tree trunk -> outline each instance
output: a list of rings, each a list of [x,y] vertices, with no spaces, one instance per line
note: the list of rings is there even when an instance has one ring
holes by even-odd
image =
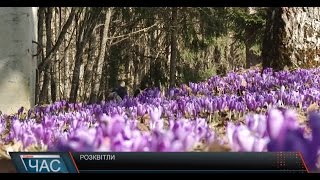
[[[79,90],[80,78],[80,67],[81,69],[83,51],[85,46],[84,41],[82,38],[77,38],[83,40],[76,42],[76,51],[74,67],[72,75],[71,86],[70,94],[69,97],[69,101],[72,102],[76,102],[77,98],[78,88]],[[84,28],[84,24],[83,26],[81,26],[79,31],[78,36],[82,36]]]
[[[76,13],[76,9],[75,8],[71,8],[71,11],[67,21],[66,22],[62,29],[60,34],[59,35],[55,44],[52,49],[48,52],[47,53],[46,57],[44,59],[38,67],[39,71],[41,71],[45,69],[45,68],[50,62],[51,55],[52,55],[56,52],[57,52],[60,46],[63,42],[63,41],[68,29],[72,23],[73,19],[74,18]]]
[[[247,27],[245,30],[245,48],[246,68],[250,68],[253,64],[254,66],[254,55],[251,49],[251,48],[254,44],[255,38],[254,33],[256,30],[255,28],[251,27]],[[255,7],[249,7],[245,9],[248,11],[246,12],[250,15],[253,15],[257,13]]]
[[[48,104],[49,102],[49,89],[51,70],[51,60],[50,63],[46,67],[44,73],[44,77],[43,82],[42,89],[40,93],[40,98],[39,100],[40,104]],[[46,56],[48,56],[48,53],[51,51],[52,47],[52,29],[51,22],[53,11],[52,7],[49,7],[48,9],[47,7],[47,11],[45,15],[46,36]]]
[[[172,20],[171,29],[171,51],[170,68],[170,87],[174,87],[176,84],[176,69],[177,51],[177,25],[178,27],[177,20],[177,11],[178,11],[177,7],[172,7],[172,13],[171,22]]]
[[[71,85],[70,95],[69,98],[70,102],[76,102],[80,83],[80,71],[83,60],[84,49],[88,41],[89,40],[96,25],[97,19],[100,13],[99,9],[94,9],[94,8],[90,10],[86,10],[84,19],[81,24],[80,27],[76,44],[76,48],[75,63],[72,76]]]
[[[45,14],[45,9],[44,7],[40,7],[38,11],[38,44],[39,44],[38,48],[38,52],[40,52],[40,53],[37,58],[37,64],[40,64],[44,57],[43,46],[43,42],[44,26]],[[36,70],[36,78],[35,95],[35,104],[38,104],[39,102],[40,85],[40,81],[41,73],[40,71]]]
[[[246,39],[244,44],[245,44],[246,65],[246,68],[250,68],[253,63],[253,56],[251,48],[252,47],[254,43],[254,39],[252,38],[255,38],[251,35],[253,34],[252,31],[254,29],[248,29],[244,30],[246,31]]]
[[[59,60],[60,55],[59,54],[59,48],[56,54],[55,52],[54,59],[55,60],[51,63],[50,78],[50,82],[51,98],[52,102],[56,102],[57,98],[57,84],[56,73],[57,69],[59,72],[59,68],[57,68],[57,63]],[[55,37],[54,41],[56,41],[58,37],[58,33],[59,35],[61,33],[57,23],[58,21],[56,9],[55,7],[54,16],[54,39]]]
[[[55,73],[55,68],[53,67],[56,67],[52,65],[51,67],[50,74],[50,79],[51,85],[50,83],[51,93],[51,98],[52,102],[56,102],[57,98],[57,93]]]
[[[108,56],[105,56],[105,57],[102,70],[102,76],[100,80],[99,93],[97,97],[97,99],[99,102],[103,100],[104,97],[108,97],[109,93],[108,88],[108,81],[107,74],[108,76],[107,70],[108,66],[107,62]]]
[[[34,105],[35,79],[36,59],[31,55],[36,54],[36,47],[31,41],[37,41],[37,8],[27,7],[0,7],[0,36],[1,40],[0,47],[0,78],[1,76],[0,85],[0,112],[8,114],[15,113],[22,106],[28,109]]]
[[[90,86],[92,82],[94,72],[93,69],[93,65],[95,61],[96,57],[95,55],[96,49],[96,34],[93,34],[91,37],[90,41],[89,39],[88,57],[87,63],[84,68],[84,90],[86,97],[90,98]]]
[[[285,60],[283,56],[284,45],[282,44],[283,36],[284,23],[282,19],[281,18],[282,13],[282,8],[280,7],[273,7],[268,9],[268,17],[266,27],[265,37],[263,43],[262,55],[263,61],[263,68],[271,67],[272,68],[279,70],[284,68],[285,64],[283,63]]]
[[[117,80],[118,80],[120,61],[121,55],[120,57],[120,52],[121,52],[119,48],[115,47],[111,47],[110,49],[110,53],[108,63],[110,67],[109,68],[109,87],[111,88],[115,88],[118,84]]]
[[[266,35],[264,40],[262,53],[263,59],[263,68],[270,67],[277,69],[282,69],[286,66],[290,67],[291,66],[296,67],[299,65],[312,64],[315,60],[319,59],[320,51],[319,52],[320,44],[318,43],[320,40],[320,8],[316,7],[277,7],[273,8],[270,8],[268,14],[268,19],[266,29]]]
[[[107,12],[106,13],[105,19],[103,32],[100,51],[99,52],[97,64],[97,71],[96,77],[92,80],[94,80],[93,85],[93,89],[91,90],[90,101],[92,103],[96,101],[98,96],[100,84],[100,81],[102,77],[102,70],[105,63],[105,57],[107,45],[108,35],[111,18],[112,12],[112,8],[108,8]]]

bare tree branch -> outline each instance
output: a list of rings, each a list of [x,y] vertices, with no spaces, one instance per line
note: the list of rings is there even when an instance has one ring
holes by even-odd
[[[66,33],[67,33],[67,31],[70,26],[71,25],[76,12],[76,9],[74,8],[72,8],[69,16],[67,21],[63,27],[60,34],[59,35],[57,41],[53,47],[48,53],[47,55],[39,65],[38,68],[39,71],[43,71],[46,66],[47,66],[51,59],[51,55],[55,53],[59,48],[62,43]]]
[[[157,23],[155,23],[155,24],[149,27],[144,28],[140,30],[136,31],[126,34],[114,37],[107,38],[109,39],[107,40],[111,39],[115,39],[124,37],[133,35],[143,31],[146,32],[153,27],[159,24]]]
[[[38,49],[37,47],[38,51],[37,49],[37,54],[32,55],[33,57],[38,56],[40,55],[43,50],[43,48],[40,43],[36,42],[37,41],[33,41],[31,42],[38,45]]]

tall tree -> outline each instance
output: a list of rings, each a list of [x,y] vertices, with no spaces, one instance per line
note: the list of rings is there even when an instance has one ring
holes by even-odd
[[[283,31],[285,24],[285,23],[281,17],[284,10],[280,7],[273,7],[268,9],[268,16],[266,28],[265,37],[263,43],[262,58],[263,56],[263,66],[264,68],[269,67],[271,67],[278,70],[283,69],[285,65],[289,65],[290,63],[287,58],[283,57],[284,44],[282,44],[283,36]]]
[[[315,20],[320,18],[320,7],[274,7],[269,9],[268,16],[268,22],[266,28],[266,34],[263,46],[263,67],[271,67],[277,69],[283,69],[285,66],[290,67],[296,67],[301,66],[312,67],[318,64],[315,60],[319,59],[319,50],[320,46],[319,44],[320,36],[319,29],[320,27]]]
[[[234,68],[244,63],[245,55],[245,49],[249,50],[253,45],[256,49],[256,42],[245,43],[248,39],[253,40],[257,39],[259,33],[255,24],[260,22],[259,18],[238,8],[214,8],[210,7],[192,8],[183,7],[147,8],[121,7],[113,8],[67,8],[53,8],[54,14],[59,14],[60,26],[52,26],[48,31],[43,33],[43,42],[46,43],[47,35],[52,34],[52,46],[38,67],[40,72],[49,68],[50,76],[45,77],[44,73],[40,75],[42,80],[51,76],[50,81],[42,81],[42,83],[49,82],[45,85],[52,89],[45,94],[51,94],[51,100],[66,99],[73,101],[92,101],[101,100],[108,95],[108,90],[118,85],[118,80],[125,80],[129,90],[148,87],[157,87],[164,88],[186,82],[203,80],[213,75],[219,69],[218,65],[228,68]],[[111,19],[107,20],[109,9],[113,11]],[[238,53],[229,52],[234,50]],[[104,24],[109,24],[108,28]]]
[[[52,57],[51,56],[56,52],[57,52],[60,46],[63,42],[63,41],[68,29],[72,23],[73,19],[76,16],[74,15],[80,11],[76,11],[76,8],[71,8],[71,11],[67,21],[66,22],[61,31],[57,39],[57,40],[51,50],[49,51],[48,52],[46,56],[40,64],[39,63],[38,69],[39,71],[43,71],[50,62]]]
[[[44,70],[44,75],[42,88],[40,94],[39,100],[41,104],[48,104],[49,102],[49,91],[51,66],[51,61],[50,61]],[[52,30],[51,24],[53,12],[53,8],[52,7],[48,7],[46,10],[45,18],[46,36],[46,56],[48,57],[50,52],[52,48],[52,33],[51,28]]]
[[[84,15],[83,21],[80,22],[80,26],[79,28],[76,47],[75,62],[72,77],[70,94],[69,99],[72,103],[77,101],[78,92],[80,83],[80,71],[83,60],[83,57],[84,49],[91,36],[92,33],[96,25],[102,10],[102,8],[86,8]]]
[[[44,7],[39,7],[38,14],[38,51],[39,53],[37,57],[37,64],[40,64],[44,57],[43,44],[43,35],[45,31],[44,27],[45,17],[45,12],[46,8]],[[35,96],[35,104],[38,104],[39,102],[40,84],[41,72],[38,70],[36,70],[36,79]]]
[[[254,45],[258,45],[260,48],[262,45],[262,43],[264,36],[266,20],[266,10],[263,8],[258,9],[250,7],[241,7],[239,8],[232,8],[229,12],[229,19],[232,23],[231,29],[234,31],[235,35],[235,40],[244,44],[245,46],[245,51],[246,67],[248,68],[254,63],[250,61],[253,59],[252,58],[252,54],[251,49]]]
[[[91,90],[90,101],[90,102],[94,102],[97,101],[100,85],[100,81],[102,78],[102,70],[105,63],[105,56],[106,52],[109,29],[112,13],[113,8],[107,8],[107,12],[105,14],[104,28],[103,29],[102,38],[101,42],[100,49],[97,61],[97,71],[96,69],[97,74],[95,78],[92,80],[94,80],[93,85]]]
[[[178,15],[178,8],[176,7],[172,7],[171,18],[172,23],[171,24],[171,48],[170,65],[170,87],[174,87],[176,84],[176,73],[177,57],[177,53],[178,49],[177,44],[177,33],[178,25],[177,21]]]
[[[35,44],[31,42],[37,42],[37,8],[29,7],[0,7],[0,36],[1,40],[0,47],[0,52],[1,56],[0,61],[0,77],[1,75],[0,84],[0,109],[2,113],[11,114],[16,113],[18,108],[22,106],[26,108],[31,108],[34,104],[34,96],[35,84],[34,84],[36,61],[35,55],[37,51]]]

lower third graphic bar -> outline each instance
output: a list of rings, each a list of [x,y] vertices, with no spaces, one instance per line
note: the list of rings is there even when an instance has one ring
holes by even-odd
[[[80,173],[83,172],[264,172],[262,173],[272,172],[308,173],[308,171],[299,153],[295,152],[281,152],[273,153],[269,152],[261,153],[229,153],[191,152],[174,152],[167,153],[143,152],[124,152],[114,153],[110,152],[102,153],[82,153],[78,152],[71,154],[78,168]]]

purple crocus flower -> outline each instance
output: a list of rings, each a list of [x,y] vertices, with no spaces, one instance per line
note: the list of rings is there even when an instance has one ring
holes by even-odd
[[[37,143],[37,140],[33,135],[27,134],[23,136],[22,137],[22,143],[24,147],[25,148],[26,148],[35,143],[36,141]]]
[[[251,131],[255,132],[256,135],[260,137],[265,137],[267,134],[267,130],[266,117],[263,115],[259,115],[256,114],[252,115],[248,115],[246,118],[246,124]]]
[[[175,90],[174,89],[170,89],[169,92],[169,96],[172,97],[175,95]]]
[[[40,124],[38,124],[34,126],[33,131],[34,133],[36,138],[38,139],[42,139],[44,134],[44,129],[42,125]]]
[[[137,107],[137,115],[140,116],[141,116],[145,115],[146,111],[146,109],[142,106],[144,105],[138,104]]]
[[[18,111],[18,115],[21,115],[23,113],[24,109],[24,107],[21,107]]]
[[[237,150],[240,148],[237,145],[237,144],[234,143],[233,138],[234,131],[236,130],[236,125],[235,127],[234,123],[229,123],[231,122],[227,123],[226,132],[227,137],[229,144],[232,148],[232,149]]]
[[[280,134],[283,136],[286,130],[285,124],[285,120],[283,114],[280,110],[276,109],[273,109],[269,111],[267,115],[267,130],[269,135],[272,140],[274,140],[280,137]]]
[[[79,129],[75,130],[75,132],[67,138],[61,138],[56,144],[56,146],[50,147],[49,151],[50,150],[57,151],[55,150],[62,151],[93,151],[98,148],[95,146],[94,145],[97,130],[93,128],[89,129],[80,128],[82,129]]]
[[[117,115],[115,117],[114,115],[108,125],[108,135],[111,137],[113,137],[122,132],[125,124],[125,121],[121,116]]]
[[[162,109],[160,108],[153,108],[155,109],[151,109],[150,112],[150,128],[153,129],[160,129],[158,130],[162,129],[164,124],[163,125],[163,120],[161,118],[162,113]]]
[[[18,121],[20,120],[14,120],[13,124],[12,125],[12,130],[14,130],[9,133],[11,133],[15,136],[19,135],[21,131],[21,128],[22,124]]]
[[[5,126],[4,123],[0,121],[0,134],[3,134],[1,133],[5,130]]]
[[[314,147],[320,148],[320,113],[318,112],[311,112],[309,115],[309,120],[310,126],[312,130],[312,143]]]
[[[251,134],[251,132],[246,126],[242,125],[239,125],[235,130],[233,134],[233,140],[232,140],[236,151],[253,151],[254,144],[256,140],[255,141],[255,137]]]
[[[268,137],[264,137],[262,138],[256,137],[255,140],[254,145],[252,151],[255,152],[262,152],[267,151],[267,146],[269,142],[270,141]]]

